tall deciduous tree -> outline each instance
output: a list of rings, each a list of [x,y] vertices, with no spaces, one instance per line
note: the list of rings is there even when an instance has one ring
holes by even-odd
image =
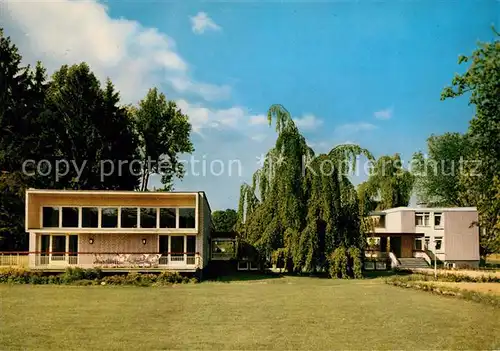
[[[427,154],[425,155],[421,152],[414,154],[411,171],[415,178],[415,189],[419,200],[433,206],[470,206],[471,204],[468,199],[461,196],[466,190],[460,180],[460,176],[464,166],[466,159],[471,151],[470,141],[467,135],[456,133],[446,133],[442,135],[431,135],[427,141]]]
[[[475,115],[471,121],[467,134],[471,144],[471,150],[468,155],[467,162],[461,175],[460,180],[465,190],[461,196],[471,203],[476,205],[479,211],[481,230],[481,253],[483,258],[489,254],[500,250],[500,188],[495,180],[500,173],[500,34],[493,29],[495,39],[488,43],[480,43],[478,48],[469,56],[460,56],[458,63],[470,64],[466,72],[453,78],[452,85],[444,89],[441,96],[442,100],[461,96],[465,94],[469,95],[469,103],[475,106]]]
[[[263,167],[254,174],[252,184],[245,184],[241,186],[237,228],[245,239],[258,248],[262,256],[267,258],[274,256],[284,261],[288,271],[314,271],[319,268],[325,268],[328,264],[328,258],[336,247],[362,247],[365,238],[361,231],[357,195],[344,170],[349,164],[353,166],[355,157],[360,154],[372,157],[370,153],[356,145],[344,145],[333,149],[330,153],[315,156],[313,150],[309,147],[286,109],[280,105],[272,105],[268,112],[269,124],[275,119],[278,136],[275,146],[268,151]]]
[[[192,153],[194,148],[190,138],[191,126],[188,120],[188,116],[183,114],[173,101],[168,101],[163,93],[159,93],[157,89],[155,88],[149,90],[145,98],[139,102],[139,107],[132,110],[140,142],[141,157],[143,162],[141,184],[141,191],[147,190],[150,176],[153,173],[160,173],[162,176],[161,181],[166,191],[172,188],[173,177],[182,178],[184,174],[184,169],[183,165],[179,160],[179,155],[183,153]]]
[[[56,132],[57,152],[54,156],[53,165],[58,160],[66,160],[70,166],[67,172],[65,166],[61,164],[62,173],[67,174],[56,179],[53,173],[54,188],[97,189],[126,189],[133,190],[138,184],[139,173],[135,174],[128,166],[136,157],[137,145],[128,116],[125,110],[118,105],[119,97],[109,79],[104,90],[102,90],[98,79],[90,70],[87,64],[82,63],[74,66],[63,66],[53,74],[47,94],[47,108],[50,115],[52,124],[56,126]],[[120,161],[122,165],[120,170]]]
[[[237,212],[233,209],[227,209],[225,210],[217,210],[212,213],[212,219],[214,226],[215,231],[220,232],[229,232],[233,231],[237,222],[238,218]]]
[[[412,192],[414,179],[412,175],[408,170],[404,169],[399,154],[392,156],[382,156],[374,163],[367,181],[359,185],[358,189],[359,195],[364,205],[369,208],[382,210],[394,207],[407,206],[409,202]]]

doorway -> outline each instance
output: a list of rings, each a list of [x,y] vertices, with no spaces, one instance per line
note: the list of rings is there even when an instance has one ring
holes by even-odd
[[[394,237],[390,237],[390,251],[397,257],[401,257],[401,249],[402,241],[400,236],[396,236]]]

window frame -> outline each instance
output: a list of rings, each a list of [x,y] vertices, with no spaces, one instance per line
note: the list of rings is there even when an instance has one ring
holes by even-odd
[[[415,226],[418,227],[430,227],[430,212],[420,211],[416,212],[415,213]],[[424,224],[418,224],[417,218],[420,217],[422,218],[422,223]],[[427,222],[426,220],[427,218]]]
[[[139,225],[140,221],[139,217],[140,215],[140,208],[135,206],[119,206],[118,209],[119,216],[118,227],[116,228],[125,229],[140,229]],[[135,227],[124,227],[122,221],[123,209],[135,209],[136,214],[136,220]],[[108,207],[103,207],[106,208],[110,208]]]
[[[47,205],[45,205],[40,206],[40,228],[46,229],[45,228],[49,229],[62,228],[62,206]],[[52,227],[54,226],[46,227],[44,225],[44,208],[53,208],[51,209],[57,208],[58,212],[58,226]]]
[[[194,207],[190,206],[185,206],[177,207],[176,216],[176,229],[185,230],[198,230],[197,209],[196,204]],[[194,226],[192,227],[180,227],[180,210],[183,209],[190,209],[194,210]]]
[[[81,207],[77,206],[61,206],[60,209],[60,228],[68,229],[75,228],[80,228],[82,219],[81,213]],[[77,221],[76,226],[64,226],[64,209],[76,209],[77,216],[76,221]]]
[[[413,249],[415,251],[423,251],[424,249],[424,238],[420,237],[416,237],[414,238]],[[417,242],[420,242],[420,248],[417,248]]]
[[[100,207],[98,206],[80,206],[79,209],[79,228],[90,229],[99,229],[101,226],[101,220]],[[97,226],[95,227],[88,226],[83,226],[83,210],[85,209],[96,209],[97,219]]]
[[[444,228],[444,222],[443,224],[444,217],[442,212],[436,212],[438,213],[434,213],[433,218],[433,225],[434,229],[439,230],[443,230]],[[436,217],[439,217],[440,219],[440,224],[438,225],[436,225],[436,220],[435,222]]]
[[[159,207],[149,207],[143,206],[145,207],[138,207],[138,229],[159,229]],[[154,209],[155,211],[155,226],[153,227],[143,227],[142,224],[142,211],[143,209],[148,210]]]
[[[100,219],[100,225],[99,229],[120,229],[121,227],[121,207],[117,206],[101,206],[103,207],[99,207]],[[107,209],[116,209],[117,211],[116,217],[117,215],[116,222],[117,222],[116,226],[112,227],[103,227],[103,218],[104,220],[103,211],[103,210]]]
[[[444,251],[443,248],[444,239],[443,236],[438,236],[434,237],[434,248],[436,253]],[[437,248],[437,243],[439,240],[440,244],[439,248]]]

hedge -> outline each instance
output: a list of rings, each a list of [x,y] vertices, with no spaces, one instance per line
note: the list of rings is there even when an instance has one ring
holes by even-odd
[[[123,275],[111,275],[104,276],[101,270],[96,268],[94,269],[68,268],[64,273],[56,275],[43,275],[42,272],[29,270],[20,268],[5,268],[0,270],[0,283],[21,284],[43,284],[90,285],[123,285],[150,286],[165,285],[183,283],[194,283],[199,281],[195,278],[182,277],[178,272],[162,272],[158,274],[150,274],[130,273]]]
[[[474,276],[465,274],[458,271],[440,272],[438,270],[437,279],[438,281],[449,282],[466,282],[487,283],[485,282],[494,283],[500,283],[500,277],[493,275],[489,274],[479,275]],[[410,270],[396,269],[398,272],[405,273],[409,273],[408,277],[414,277],[410,279],[417,280],[436,280],[434,276],[434,272],[428,271],[426,272],[422,271],[414,272]]]
[[[437,280],[423,279],[428,277],[424,275],[410,275],[408,276],[401,276],[389,278],[385,280],[386,283],[392,285],[404,288],[410,288],[418,290],[427,291],[436,294],[455,297],[467,300],[489,304],[500,308],[500,296],[472,291],[458,288],[440,285],[433,283]]]

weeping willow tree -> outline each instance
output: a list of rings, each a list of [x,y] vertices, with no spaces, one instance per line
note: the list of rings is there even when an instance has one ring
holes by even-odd
[[[361,203],[366,212],[377,209],[382,210],[395,207],[406,206],[408,205],[412,193],[414,181],[414,176],[407,170],[403,168],[401,159],[398,153],[393,156],[382,156],[374,163],[367,181],[359,185],[358,190]]]
[[[289,112],[282,105],[272,105],[267,113],[270,126],[274,120],[278,136],[274,147],[269,150],[263,166],[255,172],[251,183],[241,185],[237,229],[246,240],[257,248],[263,257],[269,259],[274,255],[282,258],[288,271],[300,272],[304,271],[311,272],[327,268],[329,255],[338,247],[362,249],[364,242],[358,197],[355,188],[348,178],[349,171],[355,171],[356,157],[363,155],[372,160],[372,156],[367,150],[353,144],[337,146],[326,154],[315,155],[293,121]]]

